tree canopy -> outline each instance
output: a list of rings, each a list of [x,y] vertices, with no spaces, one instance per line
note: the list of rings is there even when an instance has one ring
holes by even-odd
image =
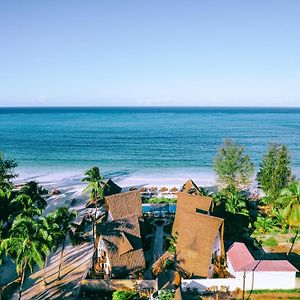
[[[284,145],[270,145],[268,150],[264,157],[259,170],[257,174],[257,179],[259,186],[271,200],[275,200],[279,195],[282,189],[288,187],[292,181],[293,177],[291,169],[291,159],[287,147]]]
[[[254,166],[250,159],[249,155],[245,154],[245,149],[241,146],[236,144],[230,140],[225,140],[224,145],[220,149],[215,159],[214,168],[216,172],[218,177],[218,181],[224,186],[233,186],[237,188],[243,187],[249,184],[253,175],[254,170]]]

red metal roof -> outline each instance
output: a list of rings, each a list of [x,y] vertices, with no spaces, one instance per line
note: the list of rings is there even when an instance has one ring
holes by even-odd
[[[256,261],[255,260],[247,248],[244,243],[236,242],[229,248],[227,252],[227,256],[234,270],[234,271],[238,271],[243,270],[243,267],[252,263]]]
[[[254,271],[261,272],[265,271],[280,272],[296,272],[298,271],[291,263],[286,260],[255,260],[254,262],[244,267],[243,270],[248,271]]]
[[[280,272],[278,271],[287,272],[296,272],[298,271],[291,263],[286,260],[255,260],[247,248],[244,243],[236,242],[229,248],[227,252],[227,256],[235,272],[242,271],[265,271]]]

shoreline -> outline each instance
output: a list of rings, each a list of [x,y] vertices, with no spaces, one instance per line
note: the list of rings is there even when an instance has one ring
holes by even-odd
[[[113,171],[103,170],[103,174],[106,179],[110,178],[123,188],[129,188],[135,186],[142,186],[151,187],[153,186],[160,187],[164,186],[169,187],[180,187],[189,179],[193,179],[198,185],[205,186],[211,186],[216,184],[216,175],[213,170],[207,169],[176,168],[172,169],[148,169],[137,171],[122,170],[118,171]],[[38,181],[42,185],[49,186],[62,185],[66,187],[69,186],[80,185],[84,186],[86,184],[81,182],[81,180],[84,176],[85,169],[71,169],[67,170],[51,168],[43,170],[42,167],[37,169],[21,168],[16,169],[18,176],[14,181],[17,184],[27,181],[34,180]]]

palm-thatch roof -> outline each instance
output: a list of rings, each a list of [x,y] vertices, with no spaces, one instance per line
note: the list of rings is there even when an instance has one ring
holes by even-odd
[[[191,194],[201,195],[200,189],[199,188],[194,182],[192,179],[190,179],[185,182],[185,183],[182,187],[181,191],[186,193]]]
[[[166,187],[161,187],[160,190],[160,192],[167,192],[168,190],[168,188]]]
[[[117,219],[124,218],[129,216],[136,215],[139,217],[143,216],[142,215],[142,205],[141,196],[139,191],[130,191],[132,192],[121,193],[106,197],[105,198],[105,202],[107,209],[108,210],[110,214],[112,219]]]
[[[169,191],[173,193],[177,192],[178,190],[178,188],[176,187],[174,187],[169,190]]]
[[[120,193],[122,189],[121,187],[116,184],[113,180],[109,179],[107,180],[106,181],[103,189],[104,191],[104,196],[108,196]]]
[[[141,187],[139,190],[140,193],[144,193],[148,192],[148,189],[145,187]]]
[[[131,273],[135,273],[141,271],[145,268],[145,260],[144,256],[138,217],[134,215],[126,218],[117,219],[110,222],[102,223],[97,226],[97,230],[100,234],[99,242],[104,244],[111,267],[111,275],[115,278],[123,278],[127,276]]]
[[[209,273],[209,268],[211,264],[211,259],[213,246],[218,235],[220,235],[221,243],[221,252],[224,253],[223,242],[224,220],[216,217],[199,213],[192,213],[182,212],[180,218],[177,230],[178,233],[176,249],[177,267],[185,277],[208,277]]]
[[[191,195],[184,192],[178,192],[177,195],[177,201],[175,218],[173,226],[173,232],[174,234],[177,230],[178,224],[179,223],[181,218],[182,218],[183,213],[194,213],[198,212],[207,213],[209,212],[212,206],[212,198],[210,197],[195,195]]]

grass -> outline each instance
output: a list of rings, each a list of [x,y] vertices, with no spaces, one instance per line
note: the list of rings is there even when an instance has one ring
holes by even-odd
[[[177,199],[175,198],[168,198],[158,197],[154,197],[152,198],[147,199],[143,202],[151,204],[157,204],[172,203],[170,204],[176,203]]]
[[[252,292],[248,291],[245,292],[245,296],[244,299],[251,300],[256,300],[277,299],[300,299],[300,289],[291,289],[287,290],[279,289],[275,289],[273,290],[253,290]],[[242,300],[242,293],[241,289],[238,293],[234,292],[233,292],[231,296],[235,298],[232,299],[241,300]]]
[[[263,241],[263,245],[269,247],[274,247],[278,245],[277,240],[276,241],[275,237],[269,237],[269,238]]]
[[[289,290],[281,289],[275,289],[273,290],[254,290],[253,289],[252,294],[256,294],[273,293],[300,293],[300,289],[287,289]],[[246,292],[249,293],[249,291]]]

